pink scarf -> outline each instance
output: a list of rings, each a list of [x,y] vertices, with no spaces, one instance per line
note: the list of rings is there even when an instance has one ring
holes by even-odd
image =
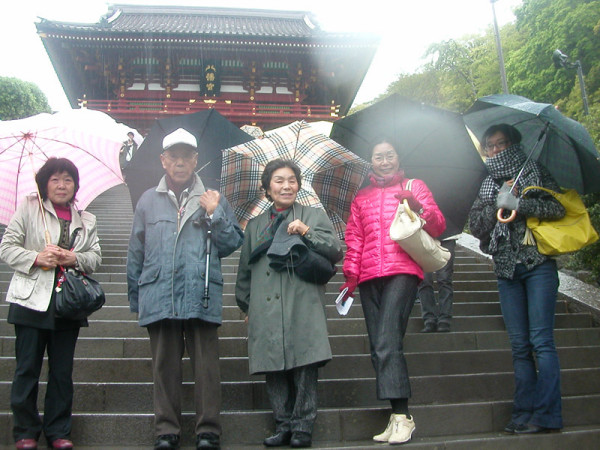
[[[384,187],[393,185],[398,184],[402,182],[404,178],[404,171],[400,168],[396,173],[388,175],[382,176],[377,175],[373,172],[369,172],[369,177],[372,184],[379,187]]]

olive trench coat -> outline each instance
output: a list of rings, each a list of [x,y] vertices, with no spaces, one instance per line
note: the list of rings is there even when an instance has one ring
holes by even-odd
[[[250,253],[256,248],[259,234],[270,222],[270,211],[249,221],[245,231],[245,239],[242,248],[236,286],[236,300],[238,305],[248,316],[248,347],[250,370],[251,374],[288,370],[311,364],[324,364],[332,358],[328,336],[324,306],[325,292],[325,285],[318,285],[301,280],[293,271],[275,272],[269,265],[269,259],[265,252],[256,262],[249,264]],[[305,206],[295,203],[287,218],[289,222],[299,219],[311,228],[303,238],[309,247],[335,263],[342,258],[341,244],[326,214],[323,210]]]

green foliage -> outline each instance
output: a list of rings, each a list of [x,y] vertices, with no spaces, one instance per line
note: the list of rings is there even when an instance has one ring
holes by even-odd
[[[542,102],[553,103],[560,99],[567,97],[573,88],[573,83],[576,77],[576,71],[562,68],[555,68],[551,57],[554,50],[558,48],[574,62],[580,60],[585,74],[590,68],[599,64],[600,56],[599,34],[593,31],[600,21],[600,0],[525,0],[522,6],[515,11],[517,19],[517,28],[525,39],[523,45],[513,53],[507,61],[506,67],[513,81],[511,88],[512,92]],[[586,86],[593,92],[599,88],[595,82],[594,86]]]
[[[50,113],[51,109],[44,93],[33,83],[20,80],[16,78],[4,77],[0,77],[0,120],[12,120],[25,118],[40,113]]]

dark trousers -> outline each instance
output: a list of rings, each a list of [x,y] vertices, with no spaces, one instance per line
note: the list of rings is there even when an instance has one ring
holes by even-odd
[[[425,273],[424,278],[418,289],[418,297],[421,303],[422,312],[422,316],[424,323],[451,323],[452,316],[453,294],[453,271],[455,254],[456,240],[452,239],[440,242],[450,253],[451,257],[447,264],[442,268],[434,273]],[[438,291],[438,301],[436,301],[433,285],[434,279],[434,274],[437,279]]]
[[[61,330],[46,330],[19,325],[15,325],[16,339],[15,343],[16,367],[11,392],[11,407],[13,414],[13,436],[15,441],[28,438],[39,439],[42,431],[49,442],[70,436],[72,423],[73,384],[72,377],[74,353],[80,328]],[[40,417],[37,406],[38,389],[44,354],[47,350],[48,357],[48,379],[44,407],[43,423]]]
[[[182,359],[186,348],[191,361],[194,377],[194,402],[196,411],[195,422],[195,433],[212,432],[221,435],[220,415],[221,403],[220,368],[219,359],[217,325],[197,319],[186,320],[163,320],[148,326],[152,353],[152,365],[154,384],[155,435],[174,434],[181,435],[182,397]]]
[[[266,373],[266,389],[273,411],[276,424],[276,432],[297,431],[306,432],[312,434],[313,427],[317,414],[317,398],[318,368],[314,364],[295,368],[287,371],[271,372]]]
[[[377,397],[381,400],[388,399],[411,398],[411,391],[407,365],[403,349],[403,342],[410,314],[415,301],[419,279],[413,275],[400,274],[391,276],[373,279],[360,284],[360,297],[369,337],[372,362],[376,373]]]

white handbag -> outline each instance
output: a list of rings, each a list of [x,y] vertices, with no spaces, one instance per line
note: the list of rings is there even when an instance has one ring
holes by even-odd
[[[449,251],[441,245],[439,241],[428,234],[423,227],[427,222],[410,209],[406,200],[397,206],[398,207],[393,221],[390,227],[390,238],[399,244],[406,253],[422,268],[424,272],[434,272],[444,267],[450,259],[451,255]],[[411,190],[412,180],[411,178],[406,185],[406,190]]]

